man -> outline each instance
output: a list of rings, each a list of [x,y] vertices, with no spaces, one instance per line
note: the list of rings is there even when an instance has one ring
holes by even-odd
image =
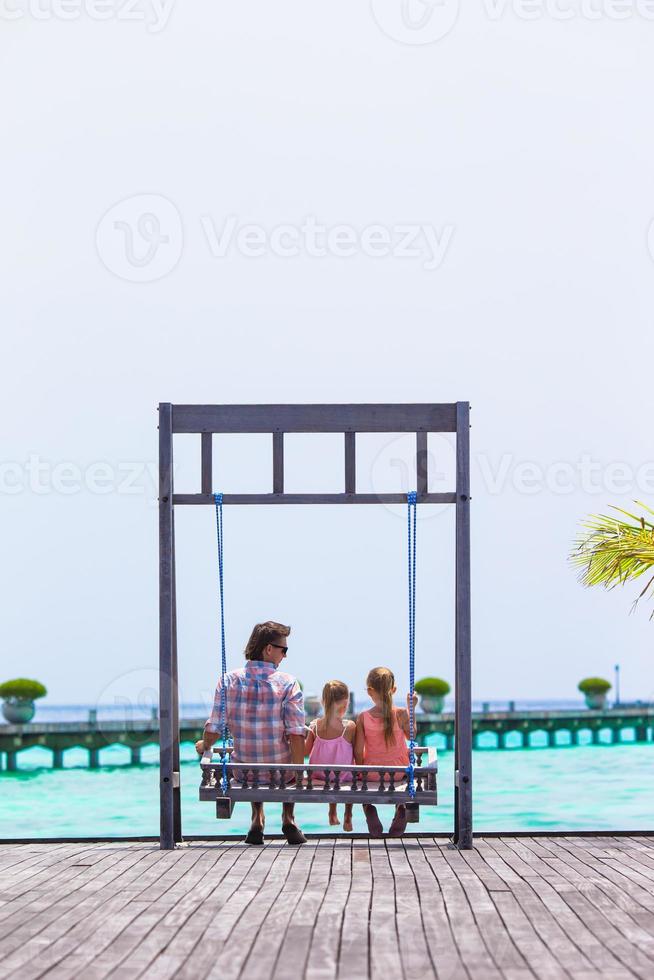
[[[305,757],[304,748],[305,720],[302,690],[296,678],[278,669],[289,650],[285,642],[291,631],[290,627],[273,621],[255,625],[245,650],[246,665],[225,675],[226,716],[227,726],[234,741],[233,761],[252,763],[290,763],[303,766]],[[196,743],[196,750],[201,754],[215,744],[222,736],[221,699],[221,681],[219,677],[211,714],[205,725],[203,738]],[[298,845],[306,842],[306,838],[294,821],[294,803],[283,803],[282,831],[289,844]],[[252,803],[252,822],[245,843],[259,845],[264,844],[264,804]]]

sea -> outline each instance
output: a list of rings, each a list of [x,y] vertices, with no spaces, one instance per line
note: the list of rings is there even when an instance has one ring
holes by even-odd
[[[499,751],[491,734],[473,753],[473,802],[475,831],[542,831],[617,830],[634,831],[651,829],[654,812],[654,742],[635,743],[633,732],[625,732],[623,744],[609,744],[607,732],[598,745],[589,744],[589,733],[581,733],[579,746],[562,744],[549,749],[535,734],[533,746],[522,749],[509,735],[507,748]],[[82,748],[65,751],[63,769],[53,770],[51,752],[38,746],[18,754],[18,772],[0,771],[0,837],[4,839],[60,837],[124,837],[158,835],[158,746],[143,748],[141,765],[131,765],[129,749],[112,745],[100,751],[101,767],[89,770],[87,754]],[[237,803],[231,820],[216,820],[213,805],[198,801],[200,770],[192,744],[181,745],[182,828],[187,835],[244,834],[249,822],[249,806]],[[453,825],[453,752],[445,750],[441,736],[431,736],[439,757],[439,806],[421,808],[419,823],[410,827],[421,832],[449,833]],[[90,710],[97,710],[98,721],[125,718],[125,706],[41,705],[34,721],[65,721],[88,720]],[[325,804],[298,805],[298,821],[305,831],[317,832],[329,830]],[[515,710],[580,708],[579,701],[514,701]],[[267,831],[275,833],[280,831],[280,806],[269,804],[266,817]],[[182,705],[181,717],[198,718],[207,713],[203,705]],[[366,831],[360,807],[355,807],[354,831]],[[482,702],[486,710],[506,710],[508,702]],[[384,807],[379,811],[383,821],[390,823],[393,809]],[[149,711],[131,712],[130,718],[149,717]]]

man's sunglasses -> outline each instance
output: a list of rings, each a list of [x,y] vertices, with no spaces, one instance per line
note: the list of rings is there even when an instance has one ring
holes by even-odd
[[[282,650],[283,654],[283,656],[287,656],[288,646],[284,646],[279,644],[273,643],[269,644],[278,649]]]

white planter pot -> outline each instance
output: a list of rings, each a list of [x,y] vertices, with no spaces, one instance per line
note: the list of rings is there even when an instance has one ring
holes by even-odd
[[[606,707],[607,694],[606,692],[590,692],[585,694],[586,705],[589,709],[602,710]]]
[[[420,700],[420,705],[423,712],[431,714],[437,714],[442,712],[444,703],[444,696],[425,695],[421,695]]]
[[[35,706],[33,701],[18,699],[7,700],[2,703],[2,713],[9,724],[25,724],[31,721],[35,713]]]

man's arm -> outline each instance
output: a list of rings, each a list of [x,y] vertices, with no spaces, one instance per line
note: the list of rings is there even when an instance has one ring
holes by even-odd
[[[288,690],[282,705],[282,712],[284,723],[285,733],[288,740],[291,754],[291,764],[296,765],[304,765],[305,755],[305,715],[302,690],[296,680]]]
[[[202,739],[198,740],[195,744],[196,751],[201,755],[206,751],[213,747],[216,742],[221,737],[220,733],[208,730],[205,724],[205,727]]]
[[[202,739],[198,740],[195,744],[196,751],[201,755],[215,744],[218,739],[222,737],[222,721],[221,700],[222,678],[219,678],[217,684],[210,716],[205,723]]]
[[[305,759],[305,741],[303,735],[295,734],[290,734],[288,738],[291,754],[291,763],[294,765],[303,766]]]

